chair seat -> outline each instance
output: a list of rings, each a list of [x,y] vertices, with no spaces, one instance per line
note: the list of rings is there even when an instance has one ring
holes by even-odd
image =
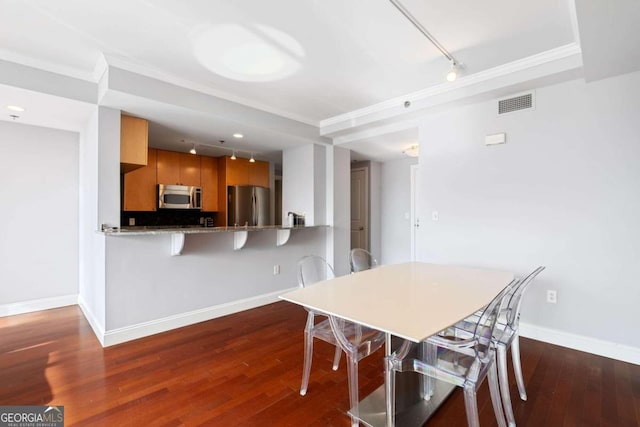
[[[340,321],[343,322],[340,329],[346,339],[351,343],[355,343],[358,355],[357,360],[360,360],[378,349],[384,345],[385,336],[382,332],[347,321]],[[315,324],[312,334],[314,337],[335,345],[339,345],[331,326],[329,318]]]

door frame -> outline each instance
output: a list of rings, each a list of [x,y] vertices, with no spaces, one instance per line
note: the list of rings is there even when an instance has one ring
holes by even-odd
[[[411,243],[410,241],[411,261],[417,261],[417,251],[416,247],[417,243],[417,235],[419,228],[419,221],[420,221],[418,213],[418,197],[419,183],[418,179],[419,175],[419,164],[414,164],[410,166],[410,229]]]

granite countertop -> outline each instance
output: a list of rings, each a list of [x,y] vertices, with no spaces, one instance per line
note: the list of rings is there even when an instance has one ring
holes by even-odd
[[[127,226],[118,228],[116,227],[103,227],[102,233],[109,235],[143,235],[166,234],[180,233],[187,234],[212,233],[229,232],[254,231],[275,230],[290,230],[316,228],[323,227],[327,227],[326,225],[304,226],[299,226],[289,227],[276,225],[264,226],[248,226],[226,227],[208,227],[196,225],[187,225],[185,226]]]

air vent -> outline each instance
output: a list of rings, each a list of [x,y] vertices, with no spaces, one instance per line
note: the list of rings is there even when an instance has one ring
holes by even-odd
[[[498,114],[504,114],[522,110],[529,109],[533,108],[533,93],[528,93],[519,96],[503,99],[498,101]]]

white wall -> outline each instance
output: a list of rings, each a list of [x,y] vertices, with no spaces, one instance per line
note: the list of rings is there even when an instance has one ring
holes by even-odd
[[[101,341],[106,327],[106,277],[105,235],[98,233],[102,224],[119,227],[120,197],[119,160],[120,144],[120,111],[103,107],[97,107],[80,138],[80,207],[79,236],[81,249],[79,258],[80,268],[79,303],[88,321]]]
[[[71,304],[77,302],[78,284],[78,170],[79,136],[75,133],[1,121],[0,126],[0,240],[0,316]]]
[[[419,163],[417,158],[406,158],[382,163],[381,168],[381,254],[379,262],[383,264],[391,264],[411,261],[411,227],[410,218],[411,188],[410,175],[411,165]]]
[[[329,178],[327,198],[328,210],[327,216],[331,218],[329,222],[331,227],[327,244],[327,259],[331,259],[336,275],[342,275],[349,274],[350,270],[348,259],[350,248],[350,227],[351,223],[350,212],[350,150],[339,147],[328,147],[329,158],[327,172]]]
[[[309,145],[287,149],[283,151],[282,193],[283,203],[283,215],[282,224],[287,224],[287,212],[304,213],[308,215],[313,213],[314,199],[313,187],[314,183],[314,175],[313,168],[314,148],[313,143]],[[314,218],[306,218],[307,221],[312,221]]]
[[[636,333],[640,269],[640,168],[638,164],[640,157],[640,72],[587,84],[575,81],[538,89],[536,93],[536,109],[497,117],[495,101],[478,104],[423,118],[420,128],[420,210],[423,218],[430,218],[430,211],[439,210],[439,221],[422,220],[418,244],[419,260],[501,268],[524,274],[541,264],[547,267],[527,294],[523,305],[523,322],[551,330],[640,348],[640,334]],[[484,135],[506,131],[508,144],[484,147]],[[546,289],[557,289],[558,304],[545,303]]]
[[[106,301],[107,335],[128,334],[127,330],[136,330],[133,335],[141,336],[218,316],[226,305],[231,305],[241,300],[266,298],[265,302],[273,302],[282,291],[297,287],[296,268],[297,260],[304,255],[314,254],[324,256],[326,245],[326,229],[321,227],[293,231],[287,244],[276,248],[276,230],[268,230],[250,233],[245,248],[233,251],[233,233],[192,234],[186,236],[184,249],[181,256],[170,256],[170,235],[107,236]],[[273,265],[280,265],[280,275],[273,275]],[[154,331],[155,323],[160,329]]]
[[[283,224],[287,224],[287,212],[294,212],[305,216],[305,225],[326,225],[327,217],[327,206],[326,202],[327,192],[327,147],[313,144],[283,150],[283,170],[282,174],[283,198]]]

